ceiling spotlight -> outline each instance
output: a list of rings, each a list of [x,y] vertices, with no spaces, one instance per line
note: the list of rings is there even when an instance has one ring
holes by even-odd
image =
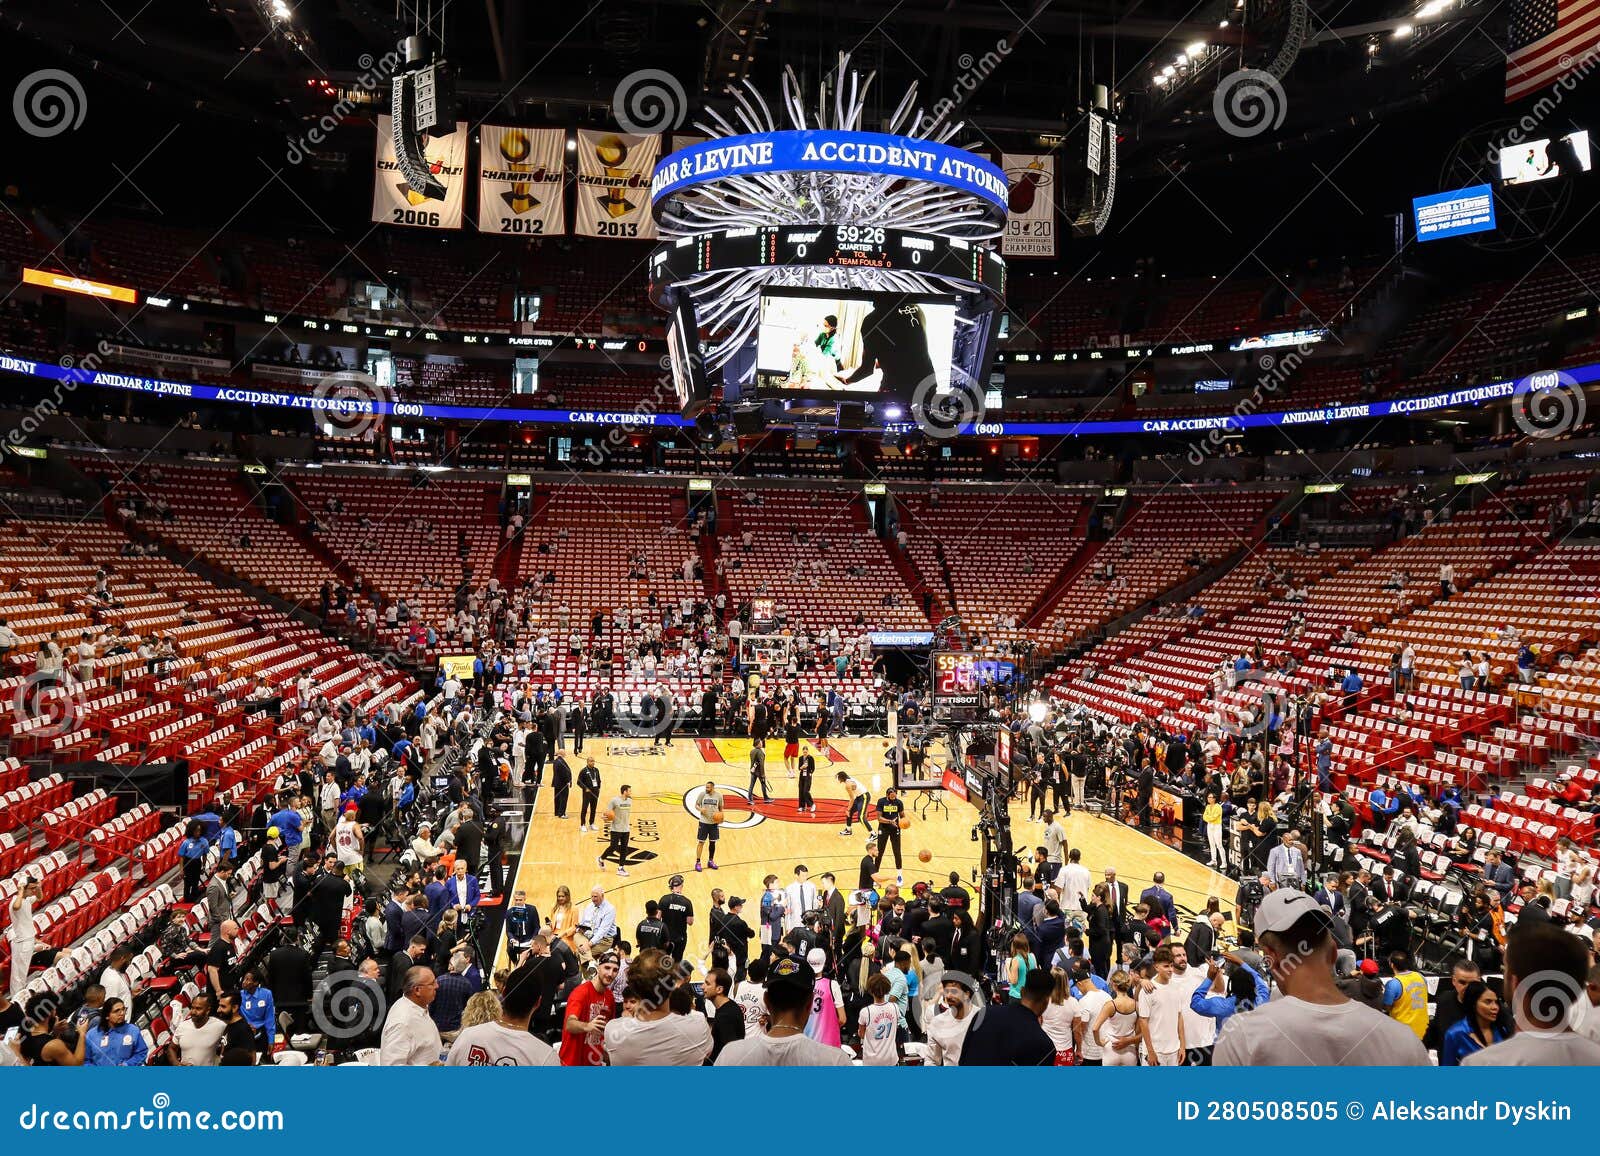
[[[1393,37],[1396,39],[1403,39],[1410,36],[1414,30],[1412,24],[1402,24],[1393,29]]]
[[[1168,65],[1162,69],[1161,76],[1169,78],[1175,74],[1176,70],[1174,66]]]
[[[1228,19],[1224,19],[1219,22],[1219,27],[1224,29],[1228,27],[1230,23]]]
[[[1203,54],[1207,47],[1205,43],[1200,41],[1196,41],[1188,45],[1186,49],[1186,55],[1190,57],[1197,57]]]
[[[1157,73],[1152,79],[1155,85],[1164,87],[1168,82],[1168,77],[1163,73]]]
[[[568,137],[566,144],[566,147],[568,152],[576,151],[577,147],[577,143],[575,138]]]
[[[278,19],[287,20],[291,17],[292,12],[285,0],[273,0],[272,5],[272,9],[274,14]]]

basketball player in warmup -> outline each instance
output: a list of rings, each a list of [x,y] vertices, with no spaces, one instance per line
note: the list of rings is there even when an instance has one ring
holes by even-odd
[[[722,794],[716,790],[715,783],[708,781],[703,794],[696,808],[699,816],[699,822],[694,870],[698,872],[702,870],[701,852],[709,841],[709,852],[708,867],[713,870],[718,869],[715,861],[721,823],[724,817],[723,812],[724,800]]]
[[[891,785],[884,796],[877,801],[876,808],[879,820],[878,835],[879,839],[875,871],[881,870],[884,856],[892,843],[896,873],[902,870],[901,824],[905,817],[905,803],[898,798],[897,789]]]
[[[364,852],[364,839],[362,829],[357,818],[357,807],[353,804],[345,809],[333,832],[333,843],[338,859],[345,876],[358,874],[362,871]]]
[[[797,761],[799,778],[798,783],[798,810],[802,813],[815,813],[816,809],[815,802],[812,796],[812,784],[815,771],[815,759],[807,745],[801,744],[801,752]]]
[[[603,869],[606,859],[615,856],[618,865],[617,875],[624,878],[629,874],[625,868],[629,850],[632,799],[630,786],[625,784],[620,787],[619,794],[611,800],[606,812],[611,843],[597,858],[597,866]]]
[[[783,759],[786,772],[791,779],[795,777],[801,737],[800,714],[798,700],[787,705],[784,718],[784,738]]]
[[[770,787],[767,780],[765,765],[766,761],[765,740],[752,738],[752,745],[750,755],[750,781],[747,790],[753,797],[757,781],[760,783],[764,802],[770,802]]]
[[[843,785],[847,796],[848,806],[846,825],[838,834],[849,837],[853,832],[853,824],[859,819],[865,823],[867,797],[863,785],[843,771],[837,773],[837,781]]]

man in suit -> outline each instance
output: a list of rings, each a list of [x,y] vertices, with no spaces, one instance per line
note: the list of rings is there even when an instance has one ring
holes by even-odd
[[[1503,901],[1509,897],[1515,881],[1515,873],[1511,866],[1505,862],[1501,853],[1497,850],[1491,850],[1486,854],[1482,875],[1486,884],[1495,887],[1499,892]]]
[[[410,940],[405,949],[394,954],[389,963],[385,987],[385,994],[390,1005],[394,1004],[404,995],[406,988],[406,976],[412,967],[420,965],[429,953],[429,940],[426,936],[416,935]]]
[[[233,861],[224,858],[219,863],[214,874],[205,891],[210,923],[210,935],[215,940],[223,921],[234,917],[234,908],[232,894],[232,885],[234,873]]]
[[[556,818],[562,819],[566,818],[569,795],[573,776],[564,752],[555,754],[552,764],[551,785],[554,798],[554,813]]]
[[[428,917],[430,925],[436,926],[440,916],[447,905],[446,899],[448,891],[448,872],[443,864],[437,864],[433,870],[433,877],[424,888],[428,911]]]
[[[1128,914],[1127,916],[1128,885],[1117,880],[1115,869],[1109,867],[1105,869],[1104,877],[1107,888],[1107,904],[1113,935],[1113,951],[1118,964],[1122,963],[1122,945],[1127,934]]]
[[[402,914],[400,925],[400,942],[401,946],[398,950],[403,950],[413,937],[421,934],[425,939],[431,938],[435,921],[431,915],[428,897],[422,892],[412,892],[408,898],[406,910]]]
[[[930,897],[928,903],[929,916],[921,926],[921,936],[923,940],[933,942],[941,959],[948,959],[951,937],[955,926],[946,912],[943,896],[935,894]]]
[[[445,909],[456,909],[459,913],[464,922],[477,907],[481,898],[481,890],[477,877],[469,871],[467,862],[459,857],[456,862],[454,877],[446,883]]]
[[[1381,877],[1373,882],[1372,893],[1376,898],[1385,903],[1402,903],[1409,897],[1411,889],[1410,881],[1398,875],[1393,865],[1383,867]]]
[[[308,919],[316,924],[318,931],[316,950],[320,952],[330,949],[341,933],[344,905],[352,890],[351,885],[344,879],[336,855],[327,855],[324,860],[322,867],[302,901],[308,912]]]
[[[1326,908],[1335,916],[1348,918],[1348,905],[1345,892],[1350,885],[1352,878],[1350,872],[1341,872],[1337,877],[1330,879],[1313,895],[1317,902]]]
[[[841,939],[845,925],[846,907],[844,896],[837,886],[835,876],[830,872],[821,876],[821,892],[819,898],[819,906],[828,918],[829,936],[836,948]]]
[[[1140,893],[1139,900],[1147,904],[1152,914],[1164,915],[1169,925],[1169,933],[1176,931],[1178,923],[1173,896],[1164,887],[1164,872],[1157,871],[1154,875],[1152,885]]]
[[[458,816],[460,821],[456,831],[456,846],[458,857],[465,860],[469,874],[476,876],[480,868],[484,838],[484,828],[470,811],[465,811]]]
[[[1360,939],[1370,927],[1371,906],[1372,902],[1370,872],[1361,870],[1345,890],[1348,920],[1355,938]]]
[[[273,993],[277,1010],[290,1015],[292,1024],[301,1022],[310,1004],[313,991],[313,957],[291,938],[286,938],[268,956],[266,962],[266,981]]]

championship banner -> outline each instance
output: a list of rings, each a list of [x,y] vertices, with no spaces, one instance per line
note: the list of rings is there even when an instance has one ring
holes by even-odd
[[[425,153],[430,169],[447,188],[443,200],[425,198],[407,186],[396,159],[389,115],[379,115],[377,119],[377,147],[372,218],[374,222],[425,228],[456,229],[462,225],[466,179],[467,125],[462,121],[456,121],[454,133],[442,138],[425,138]]]
[[[1053,257],[1057,255],[1054,189],[1055,157],[1051,154],[1003,154],[1000,162],[1008,183],[1008,219],[1002,242],[1002,254],[1007,257]]]
[[[536,129],[506,126],[482,125],[479,131],[478,177],[479,183],[477,225],[480,232],[504,235],[529,236],[563,235],[565,231],[563,190],[565,155],[565,132],[561,129]]]
[[[574,235],[595,237],[653,239],[658,236],[651,209],[650,182],[659,156],[660,136],[578,130],[578,165]]]

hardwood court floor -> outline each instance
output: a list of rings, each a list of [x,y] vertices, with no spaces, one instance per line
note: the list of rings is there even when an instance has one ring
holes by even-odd
[[[571,791],[566,820],[555,820],[550,789],[541,790],[529,827],[513,890],[522,889],[543,918],[550,914],[557,885],[567,885],[579,907],[598,883],[616,907],[622,938],[630,940],[647,902],[666,893],[671,875],[681,873],[696,913],[691,956],[698,961],[707,943],[711,889],[746,898],[745,921],[758,930],[762,877],[771,872],[786,886],[797,863],[808,866],[812,880],[831,870],[846,893],[855,885],[869,827],[858,823],[851,838],[839,835],[846,810],[844,791],[834,775],[843,770],[864,784],[875,800],[887,781],[883,739],[843,739],[830,744],[827,761],[819,754],[813,788],[817,815],[797,813],[797,785],[783,769],[781,741],[767,743],[767,777],[773,801],[749,803],[749,739],[698,740],[680,735],[671,747],[652,748],[647,739],[607,738],[586,740],[583,756],[593,755],[602,777],[601,813],[624,782],[633,788],[633,829],[627,878],[618,878],[613,860],[599,870],[594,859],[609,843],[604,832],[578,832],[579,791]],[[1160,870],[1181,911],[1196,911],[1215,893],[1231,912],[1235,884],[1187,856],[1119,823],[1080,810],[1064,821],[1070,847],[1079,847],[1094,882],[1112,865],[1134,898]],[[908,794],[912,826],[902,833],[904,892],[918,879],[944,883],[953,869],[971,889],[981,845],[970,838],[977,812],[970,804],[941,793],[945,808],[925,807],[923,792]],[[725,793],[725,820],[718,852],[718,871],[693,872],[697,823],[684,796],[711,781]],[[1042,828],[1012,803],[1013,836],[1019,848],[1037,846]],[[584,760],[567,754],[575,775]],[[933,856],[925,865],[917,857],[924,848]],[[892,870],[892,850],[883,867]]]

